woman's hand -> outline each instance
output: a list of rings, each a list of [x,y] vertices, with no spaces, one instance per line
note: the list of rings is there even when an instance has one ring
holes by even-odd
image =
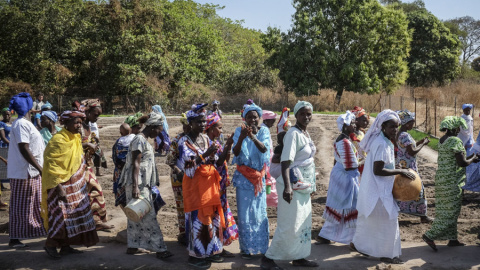
[[[283,193],[283,199],[288,203],[290,203],[292,201],[293,197],[293,192],[290,185],[289,185],[285,187]]]
[[[136,187],[133,187],[132,192],[132,196],[134,199],[138,199],[140,194],[140,190],[139,190],[138,186],[134,186]]]
[[[474,157],[472,162],[475,163],[476,163],[480,162],[480,156],[477,154],[475,154],[475,157]]]
[[[210,145],[210,146],[204,154],[204,156],[209,156],[217,152],[219,147],[218,146],[216,143],[212,143],[212,145]]]
[[[227,139],[225,145],[227,149],[227,146],[232,146],[234,142],[234,133],[232,133]]]
[[[415,174],[407,169],[402,169],[401,172],[402,175],[410,179],[411,180],[415,180],[416,177]]]
[[[93,143],[87,143],[86,146],[87,150],[92,153],[93,153],[98,149],[98,145],[97,145]]]

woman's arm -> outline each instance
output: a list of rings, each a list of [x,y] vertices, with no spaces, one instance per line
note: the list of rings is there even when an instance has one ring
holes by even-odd
[[[222,153],[217,161],[216,165],[218,166],[218,167],[223,165],[226,160],[228,162],[230,158],[230,153],[232,148],[233,142],[233,133],[227,140],[225,144],[225,146]]]
[[[38,170],[41,175],[42,173],[43,168],[39,165],[37,161],[34,157],[29,148],[29,143],[19,143],[18,146],[21,154],[26,161],[36,169]]]
[[[4,129],[1,129],[0,132],[0,138],[4,143],[9,144],[9,140],[6,138]]]
[[[290,203],[293,198],[293,192],[290,183],[290,176],[289,178],[290,173],[290,169],[289,167],[291,163],[291,161],[283,161],[282,163],[281,161],[282,176],[284,183],[285,188],[284,189],[283,194],[283,198],[286,202]]]
[[[406,148],[407,153],[411,156],[414,156],[418,154],[422,148],[430,142],[431,141],[427,138],[425,138],[417,142],[417,147],[414,148],[412,144],[408,145]]]
[[[243,123],[242,125],[242,129],[239,136],[237,141],[234,147],[233,148],[233,152],[235,156],[239,156],[240,155],[243,141],[247,136],[247,131],[248,127],[246,127]]]
[[[387,169],[383,166],[386,164],[382,161],[375,161],[373,171],[375,175],[382,176],[391,176],[401,174],[410,179],[415,179],[415,175],[407,169]]]
[[[459,152],[455,154],[455,156],[457,165],[461,167],[465,167],[469,166],[472,163],[476,163],[480,161],[480,158],[476,155],[474,154],[466,158],[463,152]]]
[[[138,179],[142,154],[139,150],[138,150],[131,152],[132,156],[133,163],[132,178],[132,197],[136,199],[137,198],[139,198],[140,192],[138,186]]]
[[[265,153],[267,151],[267,147],[259,140],[252,134],[252,136],[250,136],[250,138],[254,143],[257,148],[261,153]]]

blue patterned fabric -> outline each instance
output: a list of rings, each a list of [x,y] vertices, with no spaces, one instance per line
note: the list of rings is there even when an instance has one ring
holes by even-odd
[[[11,130],[11,124],[8,124],[2,121],[0,121],[0,129],[3,129],[5,134],[5,138],[8,140],[10,140],[9,134]],[[0,139],[0,148],[7,148],[8,146],[8,144],[4,142]]]
[[[235,171],[233,178],[233,183],[236,188],[237,206],[237,213],[238,217],[237,222],[239,237],[240,249],[242,253],[249,254],[265,254],[268,248],[269,238],[269,226],[266,208],[267,208],[265,186],[265,177],[263,180],[263,188],[262,192],[255,196],[253,184],[239,172]],[[267,149],[266,153],[261,153],[255,145],[253,141],[248,137],[243,140],[241,151],[239,155],[234,157],[233,163],[239,165],[245,165],[258,171],[262,170],[265,164],[268,164],[270,157],[270,133],[268,128],[262,126],[256,135],[257,139],[265,145]],[[240,136],[241,128],[236,129],[234,136],[234,145],[236,145]]]
[[[186,229],[185,227],[186,236],[188,240],[188,244],[187,249],[189,251],[189,255],[194,257],[201,258],[206,258],[214,255],[219,254],[223,251],[223,247],[222,240],[220,224],[220,216],[217,212],[209,225],[204,225],[198,218],[198,210],[193,211],[185,213],[185,221]]]

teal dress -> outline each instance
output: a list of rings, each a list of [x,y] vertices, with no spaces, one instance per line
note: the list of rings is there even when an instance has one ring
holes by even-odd
[[[44,129],[40,130],[40,133],[46,146],[50,140],[53,136],[50,131],[46,128],[42,128]],[[62,128],[55,126],[55,130],[56,129],[58,133]]]

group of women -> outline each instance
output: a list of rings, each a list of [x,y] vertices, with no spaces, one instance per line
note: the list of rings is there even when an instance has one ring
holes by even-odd
[[[281,147],[273,151],[270,131],[277,114],[262,109],[249,99],[242,112],[243,123],[224,141],[222,115],[215,101],[215,108],[207,113],[205,103],[195,104],[181,118],[182,132],[171,140],[166,130],[168,125],[160,106],[156,104],[148,115],[136,114],[128,117],[120,127],[121,136],[113,147],[115,205],[125,207],[132,200],[145,198],[152,208],[140,221],[127,220],[127,255],[152,251],[162,260],[174,255],[167,250],[157,218],[158,209],[165,204],[158,191],[159,177],[155,161],[155,150],[147,139],[156,139],[157,149],[168,150],[167,163],[172,169],[171,181],[176,203],[179,229],[179,242],[187,247],[190,265],[203,269],[234,255],[225,248],[238,239],[242,258],[249,259],[262,254],[261,269],[281,269],[274,260],[290,260],[294,266],[317,267],[318,263],[306,259],[311,251],[312,210],[311,195],[316,189],[315,156],[316,148],[307,129],[312,119],[313,106],[305,101],[299,101],[294,108],[295,126],[288,125],[288,110],[284,110],[277,126]],[[332,241],[350,245],[351,249],[364,255],[378,257],[389,263],[402,263],[398,219],[399,212],[420,216],[422,222],[434,224],[421,238],[436,251],[435,240],[449,240],[448,247],[465,245],[458,241],[456,224],[461,208],[462,184],[465,178],[465,167],[480,161],[476,154],[467,157],[464,143],[457,136],[461,129],[468,129],[465,119],[458,117],[446,117],[439,128],[447,133],[439,141],[439,166],[436,177],[436,220],[427,217],[427,204],[423,186],[417,201],[397,202],[392,195],[394,176],[400,174],[411,179],[416,176],[407,169],[418,171],[416,155],[429,141],[427,137],[416,143],[407,131],[413,128],[415,115],[407,110],[397,112],[386,110],[380,113],[365,134],[370,119],[364,109],[356,107],[337,118],[339,135],[334,143],[334,166],[331,173],[324,218],[326,222],[317,237],[317,244],[328,244]],[[29,247],[18,240],[46,235],[45,249],[50,258],[59,259],[62,255],[81,252],[70,245],[92,246],[98,242],[97,230],[108,230],[102,187],[96,179],[99,166],[107,166],[99,141],[99,128],[96,123],[102,110],[98,99],[75,102],[72,109],[58,116],[51,108],[42,108],[39,132],[28,119],[33,100],[26,92],[13,97],[9,108],[3,110],[3,120],[0,124],[1,146],[7,145],[9,158],[15,164],[7,167],[12,189],[10,211],[21,214],[11,215],[10,246],[17,248]],[[277,207],[277,228],[269,246],[269,225],[267,213],[267,182],[274,164],[278,164],[277,188],[281,195]],[[227,187],[232,183],[236,189],[237,221],[233,216],[227,197]],[[232,152],[234,156],[232,162],[236,168],[231,181],[227,171]],[[20,116],[13,124],[9,125],[11,109]],[[301,179],[302,188],[295,188],[291,178]],[[478,168],[469,167],[471,175],[479,175]],[[58,119],[63,128],[55,126]],[[478,187],[477,180],[469,184]],[[97,166],[97,174],[92,171]]]

